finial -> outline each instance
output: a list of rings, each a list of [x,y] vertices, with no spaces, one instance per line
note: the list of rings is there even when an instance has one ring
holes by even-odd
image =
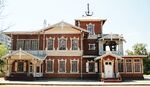
[[[90,13],[89,4],[88,2],[87,7],[87,11],[85,11],[86,16],[92,16],[94,14],[92,13],[94,12]]]

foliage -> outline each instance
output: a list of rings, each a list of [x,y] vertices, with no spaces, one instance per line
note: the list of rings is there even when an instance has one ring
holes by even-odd
[[[129,55],[147,55],[148,53],[146,47],[147,45],[142,43],[138,43],[132,46],[133,51],[129,50],[128,50],[125,52]]]
[[[147,45],[142,43],[138,43],[134,45],[133,45],[132,49],[133,47],[133,51],[129,50],[128,50],[125,52],[129,55],[148,55],[146,56],[148,57],[143,59],[144,70],[144,74],[150,74],[150,52],[147,51],[146,47]]]
[[[0,47],[0,58],[7,53],[7,49],[5,45],[1,44]]]
[[[4,62],[1,58],[1,57],[7,53],[7,47],[6,49],[5,45],[1,44],[0,47],[0,72],[2,72],[2,67],[3,67],[5,63]]]

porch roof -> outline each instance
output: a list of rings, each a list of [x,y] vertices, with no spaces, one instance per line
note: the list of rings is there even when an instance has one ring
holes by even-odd
[[[20,50],[15,51],[4,56],[3,55],[2,59],[10,58],[8,57],[19,54],[20,55],[24,54],[32,57],[33,58],[40,60],[41,60],[45,59],[47,55],[38,55],[32,54],[28,52],[24,51],[20,49]]]
[[[101,56],[95,58],[94,60],[98,60],[103,58],[107,56],[112,56],[116,58],[123,59],[122,57],[111,53],[112,52],[109,52]]]

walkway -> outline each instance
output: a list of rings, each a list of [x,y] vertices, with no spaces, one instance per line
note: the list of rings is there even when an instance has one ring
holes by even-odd
[[[127,80],[123,82],[107,83],[97,81],[89,80],[54,80],[50,79],[48,80],[44,80],[28,81],[7,81],[2,78],[0,78],[0,85],[41,85],[56,86],[150,86],[150,74],[149,76],[147,75],[143,77],[146,79],[142,80]]]

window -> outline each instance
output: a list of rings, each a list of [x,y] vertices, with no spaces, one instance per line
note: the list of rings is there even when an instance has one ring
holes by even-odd
[[[119,72],[123,72],[123,60],[118,60],[118,70]]]
[[[91,24],[91,23],[87,25],[87,30],[89,31],[89,35],[94,35],[95,33],[94,28],[94,24]]]
[[[97,72],[98,71],[97,64],[97,63],[92,61],[88,61],[87,63],[86,61],[86,72]]]
[[[61,72],[63,72],[61,73],[66,72],[66,61],[64,60],[59,60],[59,68],[58,68],[60,73]]]
[[[36,73],[39,73],[40,71],[40,67],[38,65],[36,68]]]
[[[24,49],[24,40],[17,40],[17,42],[16,46],[19,51],[20,47],[22,49]]]
[[[140,59],[135,59],[134,62],[134,72],[141,72],[141,66],[142,66],[140,62]]]
[[[31,50],[38,50],[38,40],[31,40]]]
[[[66,39],[62,38],[60,39],[59,40],[59,50],[66,50]]]
[[[76,60],[72,60],[71,63],[71,72],[78,72],[78,61]]]
[[[24,50],[38,50],[38,40],[17,40],[17,44],[16,45],[17,49],[21,49],[20,48]]]
[[[53,39],[48,39],[48,50],[53,50]]]
[[[24,62],[22,62],[18,61],[17,70],[19,72],[23,72],[24,70]]]
[[[33,72],[33,70],[32,63],[30,63],[29,71],[32,72]]]
[[[132,66],[131,59],[127,59],[126,62],[126,72],[132,72]]]
[[[25,40],[25,44],[24,48],[25,46],[24,50],[30,50],[31,48],[30,49],[31,44],[31,40]]]
[[[96,46],[95,48],[95,44],[89,44],[89,50],[95,50]]]
[[[53,72],[53,61],[52,60],[48,60],[47,63],[47,72]]]
[[[78,39],[72,39],[72,50],[78,50]]]

